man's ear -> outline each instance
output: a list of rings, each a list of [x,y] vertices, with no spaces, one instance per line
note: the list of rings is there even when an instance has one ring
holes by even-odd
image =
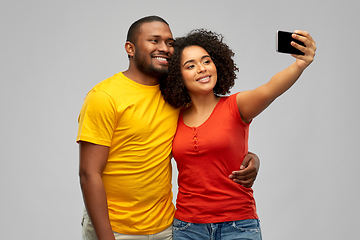
[[[125,49],[128,55],[128,56],[133,57],[135,54],[135,48],[134,44],[128,41],[125,43]]]

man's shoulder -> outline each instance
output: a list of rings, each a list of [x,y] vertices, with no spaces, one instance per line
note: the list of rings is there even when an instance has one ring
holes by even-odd
[[[120,73],[117,73],[110,77],[103,80],[96,84],[93,88],[93,90],[104,90],[109,88],[113,88],[114,86],[118,85],[121,80],[121,76]]]
[[[103,80],[94,86],[90,91],[91,92],[103,92],[111,96],[115,95],[119,95],[119,94],[128,92],[128,85],[129,85],[128,81],[124,75],[120,72],[104,80]]]

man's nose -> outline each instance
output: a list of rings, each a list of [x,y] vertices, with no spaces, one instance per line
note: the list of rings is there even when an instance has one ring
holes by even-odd
[[[170,48],[166,42],[160,42],[158,46],[158,51],[162,52],[167,53],[169,52],[169,48]]]

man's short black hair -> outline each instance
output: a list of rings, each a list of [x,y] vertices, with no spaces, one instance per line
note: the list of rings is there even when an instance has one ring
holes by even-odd
[[[162,18],[158,16],[152,15],[154,16],[150,16],[144,17],[134,22],[130,27],[128,31],[127,37],[126,41],[128,41],[134,44],[136,44],[136,40],[139,34],[140,28],[143,23],[152,22],[162,22],[168,25],[169,27],[169,24]]]

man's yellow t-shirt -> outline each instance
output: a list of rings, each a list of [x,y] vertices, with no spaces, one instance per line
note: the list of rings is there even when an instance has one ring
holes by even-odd
[[[154,234],[166,229],[172,224],[175,209],[172,202],[171,167],[170,157],[172,142],[176,129],[179,112],[164,101],[158,86],[147,86],[139,84],[125,77],[122,73],[118,73],[96,85],[86,97],[79,116],[79,127],[77,141],[84,141],[110,147],[108,160],[102,178],[106,191],[110,220],[113,231],[125,234]]]

